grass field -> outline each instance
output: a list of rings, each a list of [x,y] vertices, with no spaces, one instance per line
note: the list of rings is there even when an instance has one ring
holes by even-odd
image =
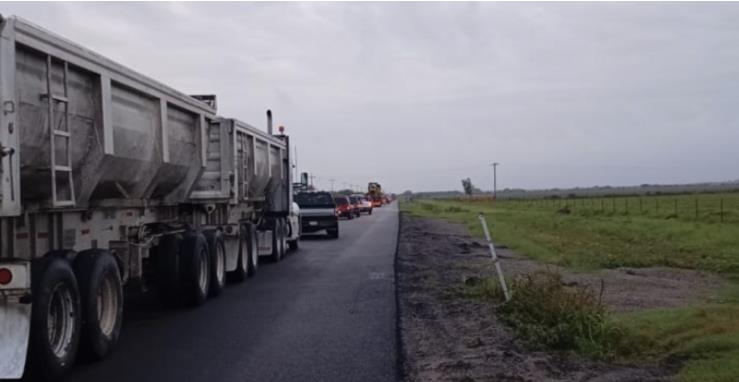
[[[514,205],[518,209],[535,209],[568,208],[571,213],[586,216],[638,216],[659,219],[668,219],[686,221],[695,221],[713,223],[739,223],[739,193],[708,193],[704,194],[633,196],[617,196],[609,197],[538,199],[500,199],[496,205],[509,208]]]
[[[481,236],[482,231],[476,216],[480,212],[485,214],[495,240],[519,253],[541,261],[579,270],[592,270],[600,268],[666,266],[704,270],[719,273],[732,282],[732,287],[725,291],[723,301],[703,305],[616,315],[610,317],[629,332],[631,340],[624,352],[634,359],[674,357],[685,361],[678,379],[686,381],[739,381],[739,257],[739,225],[735,221],[739,215],[739,194],[698,195],[698,219],[695,218],[695,196],[680,196],[642,197],[640,211],[638,199],[613,198],[570,200],[497,201],[494,206],[490,201],[420,200],[400,204],[403,211],[420,216],[439,217],[466,224],[474,235]],[[724,219],[723,224],[710,207],[723,199]],[[569,203],[569,214],[558,212]],[[678,200],[678,215],[674,214],[674,200]],[[688,213],[688,204],[693,203],[692,218]],[[671,204],[673,212],[665,210]],[[654,205],[660,203],[659,210]]]

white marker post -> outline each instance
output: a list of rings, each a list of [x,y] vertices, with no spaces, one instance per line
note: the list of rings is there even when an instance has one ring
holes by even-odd
[[[499,262],[499,260],[495,251],[494,244],[491,238],[486,221],[483,213],[479,213],[478,217],[482,225],[485,237],[487,241],[499,280],[501,287],[503,291],[506,302],[510,301],[510,295],[508,290],[506,284]]]

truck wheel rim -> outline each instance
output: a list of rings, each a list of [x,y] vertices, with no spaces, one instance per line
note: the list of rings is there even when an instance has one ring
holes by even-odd
[[[117,313],[118,311],[119,297],[117,291],[116,284],[114,280],[114,275],[107,273],[103,279],[97,294],[97,316],[101,332],[107,337],[111,337],[113,331],[116,326],[118,317]]]
[[[53,353],[59,358],[64,358],[69,349],[74,334],[75,320],[76,313],[72,293],[67,285],[59,283],[53,288],[47,313],[47,332],[49,340],[49,344]]]
[[[252,264],[253,269],[256,269],[258,265],[258,245],[256,241],[257,240],[252,240],[251,243],[251,252],[250,256],[248,255]]]
[[[216,274],[218,285],[222,284],[225,277],[225,266],[224,268],[225,252],[224,247],[220,245],[217,246],[215,263],[216,269]]]
[[[250,252],[248,251],[248,247],[245,245],[242,246],[241,261],[241,265],[244,272],[247,272],[248,270],[250,259]]]
[[[198,285],[201,291],[207,291],[208,276],[207,278],[208,272],[208,266],[207,253],[201,252],[198,257],[199,257],[198,262]]]

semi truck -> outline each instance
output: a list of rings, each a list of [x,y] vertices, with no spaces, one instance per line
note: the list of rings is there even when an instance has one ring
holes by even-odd
[[[218,116],[215,97],[187,95],[17,17],[0,18],[0,248],[0,379],[20,378],[25,374],[48,381],[64,376],[82,353],[96,360],[105,357],[114,349],[121,333],[124,292],[141,291],[158,294],[164,304],[175,307],[196,306],[223,291],[227,275],[238,283],[257,272],[260,256],[279,262],[286,252],[288,237],[294,240],[301,229],[288,227],[292,204],[289,137],[272,131],[272,114],[267,111],[267,132],[239,120]]]

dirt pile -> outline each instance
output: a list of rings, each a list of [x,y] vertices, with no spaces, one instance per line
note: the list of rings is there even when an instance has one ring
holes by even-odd
[[[493,276],[488,250],[481,242],[470,237],[465,227],[440,220],[403,216],[398,253],[398,279],[400,326],[404,374],[409,381],[664,381],[676,370],[655,365],[637,367],[596,362],[573,355],[527,350],[516,341],[511,330],[497,320],[491,303],[461,297],[456,287],[461,287],[466,279]],[[593,274],[564,274],[566,282],[588,284],[599,287],[603,278],[605,287],[603,300],[618,310],[632,310],[645,307],[673,306],[694,298],[703,298],[718,280],[709,275],[669,269],[616,269]],[[529,272],[546,267],[501,247],[502,265],[508,276]]]

